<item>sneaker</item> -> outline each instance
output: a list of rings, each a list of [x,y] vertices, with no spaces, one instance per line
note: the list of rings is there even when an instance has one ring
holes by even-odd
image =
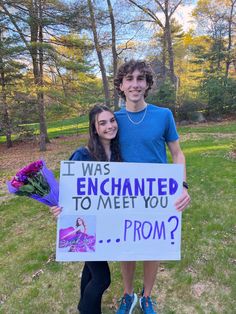
[[[134,308],[137,302],[137,296],[134,292],[133,296],[131,296],[127,294],[124,295],[120,301],[120,306],[116,313],[117,314],[132,314]]]
[[[156,303],[152,301],[152,299],[148,296],[149,297],[142,296],[144,297],[141,297],[139,301],[140,305],[140,307],[142,310],[144,314],[157,314],[157,312],[155,312],[153,308],[153,304],[157,304]]]

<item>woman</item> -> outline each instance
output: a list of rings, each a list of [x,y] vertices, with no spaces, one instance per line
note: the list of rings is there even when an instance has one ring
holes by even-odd
[[[83,219],[81,218],[77,218],[76,223],[76,233],[81,232],[85,233],[87,232],[85,223]]]
[[[114,161],[119,162],[121,159],[119,149],[117,131],[118,133],[118,126],[114,114],[110,109],[103,105],[95,105],[91,110],[89,114],[89,136],[88,145],[85,147],[81,147],[74,152],[70,158],[70,160],[91,161]],[[101,302],[103,293],[110,286],[110,272],[108,264],[106,261],[92,261],[85,263],[82,273],[81,284],[81,292],[80,301],[78,305],[78,309],[81,314],[101,314]],[[56,218],[59,215],[61,211],[60,207],[55,206],[50,208]]]

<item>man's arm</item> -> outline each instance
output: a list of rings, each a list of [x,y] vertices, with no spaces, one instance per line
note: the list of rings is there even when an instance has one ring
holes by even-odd
[[[178,140],[176,141],[167,143],[169,149],[172,157],[173,163],[179,164],[183,164],[184,166],[184,173],[183,177],[185,182],[186,180],[186,170],[185,157],[180,147],[179,141]],[[176,200],[175,204],[176,210],[181,211],[183,211],[189,204],[191,199],[188,193],[188,190],[184,187],[183,186],[183,191],[179,198]]]

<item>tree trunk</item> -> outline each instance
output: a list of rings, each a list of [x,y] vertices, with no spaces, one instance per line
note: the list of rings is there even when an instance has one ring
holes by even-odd
[[[39,34],[38,38],[39,46],[38,50],[39,58],[39,89],[37,97],[38,99],[39,116],[40,124],[40,150],[45,152],[46,148],[46,143],[50,142],[48,137],[47,130],[45,115],[44,93],[42,90],[44,84],[43,73],[43,41],[42,12],[42,0],[39,0],[39,26],[38,24]]]
[[[232,40],[232,31],[233,17],[234,7],[236,3],[236,0],[232,0],[234,1],[231,1],[230,15],[228,21],[228,44],[227,48],[226,65],[226,71],[225,75],[227,79],[228,78],[229,68],[232,61],[231,58]]]
[[[175,85],[175,81],[174,64],[174,57],[172,43],[170,29],[167,29],[167,45],[169,60],[170,79],[173,84]]]
[[[217,47],[217,72],[220,73],[221,69],[221,62],[222,56],[221,58],[222,51],[222,47],[221,38],[220,38],[216,41]]]
[[[104,63],[102,55],[101,48],[99,43],[97,31],[95,18],[94,15],[94,11],[93,6],[91,0],[87,0],[88,5],[90,14],[92,30],[93,34],[95,47],[97,54],[99,62],[101,72],[102,76],[103,85],[105,97],[105,102],[108,107],[110,107],[110,95],[109,86]]]
[[[169,0],[165,1],[165,32],[167,44],[168,55],[169,59],[169,63],[170,79],[173,85],[174,84],[175,86],[175,82],[174,63],[174,56],[172,44],[171,28],[170,21],[169,10],[168,6],[169,6]]]
[[[13,146],[11,138],[12,131],[8,112],[6,95],[4,73],[1,68],[1,85],[2,89],[1,93],[1,97],[0,97],[2,105],[2,125],[3,131],[6,137],[6,140],[7,148],[9,148]]]
[[[2,125],[1,126],[6,137],[6,143],[8,148],[12,147],[13,146],[12,144],[11,135],[12,133],[10,121],[8,111],[7,103],[6,90],[5,77],[3,61],[1,54],[0,57],[0,68],[1,86],[0,103],[2,108],[1,112],[0,110],[2,117],[1,121]],[[2,33],[0,28],[0,43],[2,40]]]
[[[46,151],[46,144],[49,140],[47,133],[47,129],[45,116],[44,99],[44,94],[42,90],[43,84],[43,50],[42,46],[43,42],[42,21],[42,13],[41,0],[39,0],[39,4],[38,8],[32,1],[31,4],[31,11],[30,9],[31,17],[30,27],[31,35],[31,43],[30,50],[32,61],[33,67],[34,81],[36,86],[37,92],[37,100],[39,120],[40,132],[40,139],[39,143],[40,151]]]
[[[113,9],[110,0],[107,0],[111,25],[112,35],[112,47],[113,65],[113,82],[115,78],[117,71],[117,59],[116,40],[116,36],[115,21],[113,13]],[[114,93],[114,104],[115,110],[118,110],[119,108],[119,97],[118,93],[114,84],[113,83]]]
[[[165,82],[166,78],[166,61],[167,47],[166,42],[167,44],[166,36],[166,32],[164,29],[163,33],[163,37],[162,42],[163,40],[162,47],[162,59],[161,72],[161,76]]]

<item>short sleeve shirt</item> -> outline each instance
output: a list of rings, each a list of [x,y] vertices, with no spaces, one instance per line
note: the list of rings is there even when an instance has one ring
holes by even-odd
[[[146,114],[143,120],[142,119],[145,113],[145,109],[136,113],[132,112],[127,112],[125,108],[123,108],[119,111],[115,113],[119,128],[119,134],[121,154],[124,162],[138,162],[161,163],[167,163],[166,143],[178,140],[179,137],[177,132],[175,123],[172,112],[168,108],[164,108],[149,104],[147,108]],[[130,119],[136,123],[132,123]]]

